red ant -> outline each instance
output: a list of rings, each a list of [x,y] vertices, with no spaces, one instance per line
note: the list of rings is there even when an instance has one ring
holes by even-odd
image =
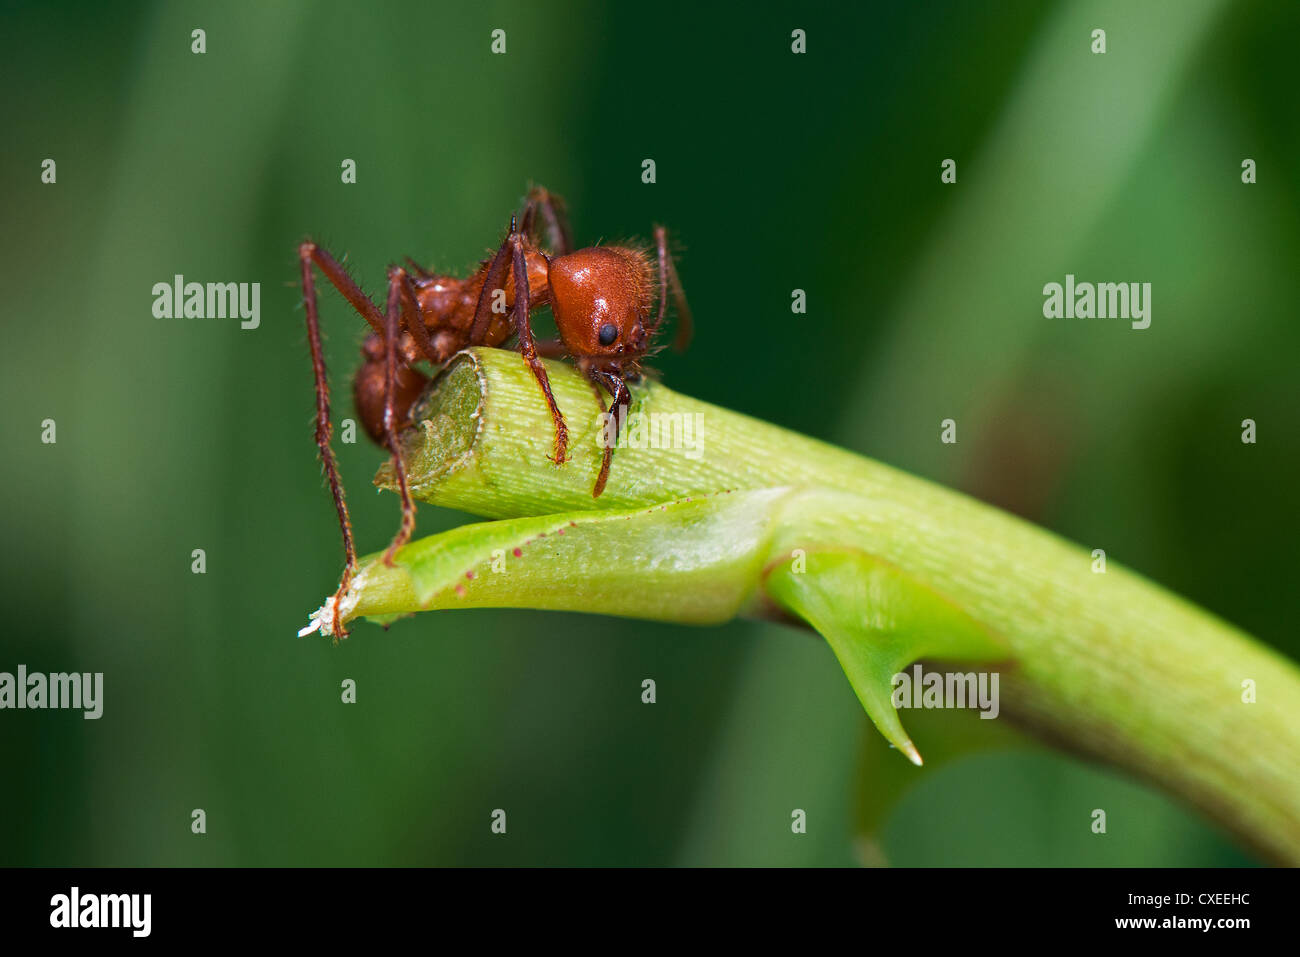
[[[658,279],[648,250],[633,245],[595,246],[573,251],[563,200],[538,186],[530,191],[521,217],[512,216],[508,234],[493,257],[482,262],[474,274],[464,279],[430,273],[408,259],[411,268],[389,267],[386,310],[382,313],[331,255],[309,240],[299,246],[302,287],[316,390],[316,438],[340,520],[347,564],[334,603],[333,634],[344,638],[338,607],[357,567],[351,525],[331,440],[329,393],[321,345],[313,265],[372,327],[361,349],[364,360],[353,381],[357,413],[370,439],[389,450],[401,500],[402,524],[383,557],[387,566],[414,531],[415,507],[410,495],[398,433],[410,425],[410,412],[431,380],[415,367],[422,360],[439,366],[470,345],[499,346],[514,336],[551,412],[555,430],[553,462],[564,463],[569,435],[539,356],[570,355],[596,388],[610,392],[615,439],[619,425],[618,409],[631,403],[627,381],[638,381],[652,338],[664,321],[670,290],[678,316],[677,348],[684,348],[691,334],[691,318],[662,226],[654,229]],[[530,312],[550,304],[560,339],[536,342],[530,324]],[[599,498],[608,479],[613,447],[606,445],[592,495]],[[544,221],[550,255],[538,244],[538,216]],[[492,308],[503,292],[506,311]],[[658,310],[651,316],[657,290]]]

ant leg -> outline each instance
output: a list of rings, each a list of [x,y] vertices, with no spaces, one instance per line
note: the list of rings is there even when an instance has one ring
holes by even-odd
[[[421,351],[428,360],[436,365],[441,361],[422,318],[413,284],[408,274],[399,267],[394,267],[389,270],[389,283],[400,282],[402,313],[406,328]]]
[[[407,256],[405,260],[413,272],[421,278],[432,278],[433,274],[413,260],[411,257]]]
[[[554,255],[563,256],[572,252],[572,238],[565,205],[563,199],[542,187],[534,185],[530,190],[523,216],[523,232],[531,237],[534,232],[536,215],[539,211],[545,225],[548,243]]]
[[[383,335],[385,326],[384,318],[374,304],[351,278],[340,264],[327,252],[309,240],[299,246],[299,255],[305,271],[307,262],[313,263],[376,332]]]
[[[603,450],[601,467],[592,494],[597,499],[603,492],[610,472],[613,450],[617,445],[618,438],[622,423],[621,415],[627,415],[623,410],[630,407],[631,403],[630,391],[621,375],[608,370],[586,370],[589,377],[598,387],[602,385],[611,393],[611,402],[607,412],[614,424],[613,434]]]
[[[481,344],[486,337],[492,317],[491,300],[496,290],[504,290],[506,277],[510,267],[510,243],[516,231],[516,221],[512,215],[509,234],[487,267],[476,306],[475,316],[466,340],[469,345]]]
[[[300,249],[301,278],[309,342],[314,374],[317,412],[316,416],[315,439],[324,465],[339,519],[345,552],[345,567],[338,590],[334,597],[332,632],[336,641],[348,635],[341,623],[340,602],[350,586],[357,564],[352,530],[341,479],[331,443],[332,434],[329,389],[320,336],[317,300],[312,273],[312,257],[315,247],[305,243]]]
[[[400,331],[399,316],[403,284],[406,274],[399,266],[390,270],[385,327],[385,386],[383,416],[383,427],[390,454],[401,500],[402,518],[398,532],[383,555],[383,563],[392,568],[394,552],[408,542],[415,527],[415,507],[410,495],[401,447],[397,436],[394,397],[396,389],[397,343]]]
[[[657,315],[652,325],[647,331],[650,336],[657,330],[665,318],[668,294],[672,291],[674,308],[677,314],[678,330],[674,342],[674,348],[678,351],[685,350],[693,334],[693,319],[677,274],[674,260],[668,249],[666,228],[656,225],[654,232],[659,268],[660,301]]]
[[[512,252],[515,287],[514,319],[519,341],[520,352],[532,371],[544,395],[555,426],[554,461],[557,465],[565,461],[568,437],[567,426],[555,400],[544,365],[539,358],[529,319],[529,285],[523,247],[523,236],[514,230],[514,223],[512,219],[512,231],[506,242]]]
[[[567,354],[567,348],[561,339],[556,338],[552,339],[543,339],[535,341],[535,347],[538,355],[544,358],[561,358]]]
[[[467,342],[471,344],[482,343],[491,319],[491,297],[495,289],[504,289],[508,271],[513,268],[515,290],[514,311],[514,322],[519,341],[518,348],[533,373],[546,400],[555,426],[555,446],[553,459],[558,465],[563,463],[567,449],[567,426],[554,398],[545,369],[538,356],[538,346],[533,336],[529,319],[530,295],[524,252],[524,235],[518,228],[516,218],[512,216],[508,235],[486,269],[474,319]]]

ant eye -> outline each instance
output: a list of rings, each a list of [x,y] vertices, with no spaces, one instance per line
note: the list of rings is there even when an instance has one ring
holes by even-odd
[[[605,323],[599,330],[598,336],[600,345],[605,346],[611,345],[616,339],[618,335],[618,329],[616,325],[612,323]]]

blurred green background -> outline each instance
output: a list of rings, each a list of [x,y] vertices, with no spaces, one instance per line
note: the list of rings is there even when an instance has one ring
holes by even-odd
[[[381,629],[361,624],[340,648],[294,635],[338,579],[342,549],[312,440],[312,390],[297,280],[296,243],[310,235],[341,256],[373,295],[388,263],[407,255],[446,270],[466,270],[495,243],[531,179],[567,197],[579,244],[672,228],[699,331],[690,352],[658,361],[672,387],[844,445],[1006,507],[1142,572],[1295,656],[1300,412],[1296,388],[1300,5],[1279,2],[954,3],[880,5],[500,3],[5,4],[0,50],[4,84],[3,219],[3,629],[0,670],[104,671],[105,716],[6,710],[0,718],[0,864],[854,864],[1216,865],[1251,862],[1214,828],[1148,788],[1036,746],[965,758],[917,779],[866,852],[853,822],[879,793],[858,777],[864,750],[881,747],[827,647],[799,631],[743,622],[702,630],[553,612],[438,612]],[[1041,287],[1069,271],[1081,279],[1153,282],[1153,325],[1043,319]],[[154,319],[151,286],[178,273],[197,281],[261,282],[261,328],[242,332],[234,320]],[[339,449],[361,551],[383,547],[396,527],[397,501],[368,484],[383,454],[363,441]],[[363,325],[331,290],[322,299],[338,419],[345,418]],[[427,535],[466,518],[424,506],[418,530]],[[944,417],[959,421],[957,446],[938,443]],[[1089,832],[1091,809],[1108,810],[1109,834]],[[489,833],[492,809],[508,811],[508,835]],[[807,290],[808,314],[790,314],[791,289]],[[808,834],[791,834],[791,808],[808,811]],[[658,681],[658,704],[640,704],[644,677]],[[494,28],[507,30],[507,55],[488,52]],[[42,419],[57,420],[57,445],[40,443]],[[1239,180],[1244,157],[1258,162],[1258,185]],[[1090,53],[1092,29],[1107,30],[1108,53]],[[191,574],[191,549],[206,549],[207,574]],[[947,157],[958,160],[957,185],[938,181]],[[357,184],[340,183],[342,159],[357,160]],[[1240,443],[1246,417],[1258,421],[1258,445]],[[790,53],[793,28],[807,30],[807,54]],[[190,833],[191,809],[207,812],[207,834]],[[344,678],[357,681],[358,703],[339,703]],[[57,160],[57,184],[39,181],[45,157]],[[206,30],[207,54],[191,54],[192,29]],[[657,160],[657,184],[639,179],[645,157]]]

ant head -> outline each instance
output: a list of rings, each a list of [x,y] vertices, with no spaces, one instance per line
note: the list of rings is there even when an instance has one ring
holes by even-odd
[[[558,331],[568,351],[575,356],[638,358],[645,353],[647,345],[645,322],[652,294],[650,267],[644,255],[633,249],[611,246],[587,248],[551,261],[549,271],[552,308]]]

